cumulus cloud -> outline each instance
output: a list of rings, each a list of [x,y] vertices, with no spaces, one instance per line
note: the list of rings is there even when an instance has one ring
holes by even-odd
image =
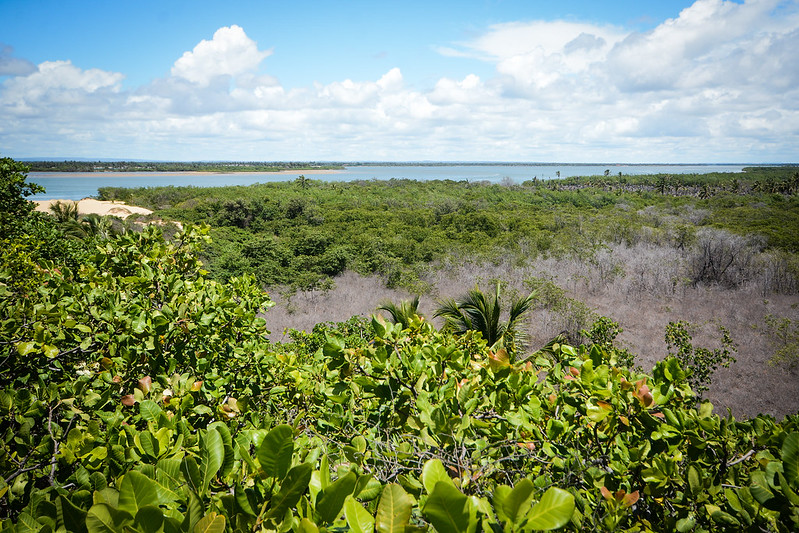
[[[122,74],[94,69],[83,70],[66,61],[47,62],[0,83],[0,148],[24,152],[76,153],[74,149],[59,149],[60,144],[80,137],[87,156],[193,159],[414,159],[709,162],[796,159],[799,134],[799,17],[795,2],[701,0],[648,32],[635,32],[618,27],[571,21],[524,21],[493,25],[470,41],[449,44],[437,50],[445,56],[469,57],[494,65],[494,75],[468,73],[439,79],[423,89],[404,78],[401,66],[387,69],[375,79],[357,80],[342,75],[338,81],[304,87],[286,87],[260,67],[272,51],[264,51],[238,26],[222,28],[176,60],[169,76],[132,90],[121,89]]]
[[[211,41],[203,40],[190,51],[185,52],[174,64],[171,70],[173,76],[180,77],[202,86],[207,86],[216,76],[235,76],[243,73],[255,71],[263,60],[272,54],[271,50],[263,51],[259,50],[256,42],[250,39],[241,27],[234,25],[217,29]]]
[[[12,47],[0,43],[0,76],[22,76],[27,75],[35,71],[36,67],[33,63],[21,58],[14,57]]]
[[[39,65],[34,72],[25,76],[16,76],[5,81],[0,94],[0,109],[4,109],[10,118],[21,115],[26,117],[71,116],[76,113],[88,111],[92,115],[109,108],[109,104],[114,101],[121,88],[121,83],[124,78],[122,74],[95,69],[83,70],[75,66],[69,61],[48,61]]]

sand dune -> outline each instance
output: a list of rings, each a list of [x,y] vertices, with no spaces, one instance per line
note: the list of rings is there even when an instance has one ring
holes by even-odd
[[[152,213],[152,211],[141,207],[128,205],[122,202],[108,201],[101,201],[93,199],[84,199],[77,202],[79,214],[90,214],[109,215],[116,216],[123,219],[133,214],[140,214],[147,215]],[[50,213],[50,206],[58,202],[67,203],[73,200],[60,200],[54,199],[52,200],[33,201],[37,204],[36,211]]]

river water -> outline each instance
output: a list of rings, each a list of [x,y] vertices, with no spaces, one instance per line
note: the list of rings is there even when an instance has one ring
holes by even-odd
[[[716,172],[740,172],[744,165],[630,165],[520,164],[492,165],[443,165],[349,166],[342,170],[321,174],[299,171],[295,173],[271,173],[267,172],[237,173],[142,172],[132,173],[99,172],[95,173],[68,173],[30,172],[27,180],[44,186],[47,191],[31,198],[38,200],[59,199],[79,200],[83,198],[97,196],[99,187],[135,187],[190,186],[204,187],[240,185],[281,181],[292,181],[302,174],[311,179],[333,182],[364,180],[387,180],[391,179],[488,181],[494,183],[512,182],[519,183],[535,178],[542,179],[556,179],[560,177],[603,175],[607,169],[611,175],[671,174],[700,174]]]

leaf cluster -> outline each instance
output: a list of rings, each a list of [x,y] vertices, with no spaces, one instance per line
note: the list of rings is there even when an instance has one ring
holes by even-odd
[[[555,343],[524,361],[513,363],[505,350],[492,351],[480,334],[441,332],[418,316],[405,327],[380,320],[318,329],[307,341],[273,346],[264,339],[265,324],[256,314],[269,303],[250,278],[223,284],[208,280],[194,254],[203,234],[191,231],[169,244],[152,231],[110,239],[76,273],[52,264],[41,270],[41,287],[23,293],[6,284],[2,307],[3,390],[0,394],[0,491],[4,528],[46,531],[58,529],[92,531],[356,530],[525,531],[546,529],[593,530],[643,529],[664,531],[721,528],[764,528],[787,532],[797,526],[799,419],[791,417],[779,424],[765,416],[742,422],[717,417],[708,403],[697,405],[686,373],[674,357],[656,365],[650,376],[619,366],[610,323],[594,344],[576,347]]]

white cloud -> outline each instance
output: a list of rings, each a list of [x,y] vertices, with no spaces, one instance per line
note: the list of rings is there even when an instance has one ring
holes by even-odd
[[[177,60],[171,70],[171,75],[183,78],[202,86],[207,86],[213,78],[224,75],[233,76],[254,71],[258,68],[263,59],[271,55],[272,51],[260,51],[256,43],[247,36],[241,27],[235,25],[221,28],[216,31],[211,41],[204,40],[197,44],[191,52],[185,52],[182,57]]]
[[[28,75],[36,70],[36,66],[25,59],[19,58],[13,56],[13,48],[0,43],[0,76],[5,76],[9,75],[14,76]]]
[[[33,71],[5,79],[0,87],[0,150],[21,153],[67,153],[87,156],[192,159],[408,159],[628,161],[707,161],[798,160],[799,137],[799,17],[795,2],[768,1],[739,3],[703,0],[644,34],[610,26],[562,21],[530,21],[493,25],[475,39],[440,50],[445,56],[473,57],[493,65],[495,76],[469,73],[434,80],[428,88],[417,87],[395,66],[376,79],[356,80],[342,75],[338,81],[306,87],[286,87],[259,67],[271,51],[261,51],[239,26],[218,29],[211,41],[203,41],[176,61],[170,75],[133,90],[122,90],[120,73],[81,69],[68,62],[44,62]],[[74,139],[81,139],[81,151],[65,147]]]
[[[87,118],[95,119],[103,113],[108,112],[117,98],[124,78],[123,74],[104,71],[97,69],[82,70],[68,61],[51,61],[40,64],[36,71],[26,76],[12,77],[4,82],[0,94],[0,107],[9,121],[17,117],[49,117],[54,121]]]

